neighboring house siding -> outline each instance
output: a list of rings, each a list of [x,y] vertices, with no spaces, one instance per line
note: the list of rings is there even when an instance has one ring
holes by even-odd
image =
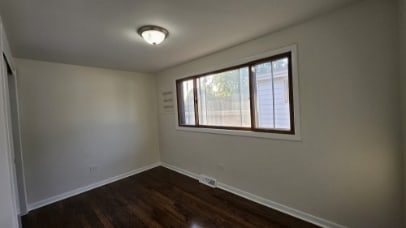
[[[288,77],[287,72],[280,72],[274,74],[274,84],[272,89],[272,74],[267,74],[257,75],[257,91],[258,115],[258,123],[261,128],[290,128],[289,108],[288,85],[287,87]],[[275,107],[275,112],[273,111],[274,105]],[[275,105],[272,103],[275,101]]]

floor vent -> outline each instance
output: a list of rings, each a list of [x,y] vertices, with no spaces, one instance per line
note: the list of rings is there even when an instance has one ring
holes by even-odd
[[[199,182],[208,186],[215,188],[217,185],[216,179],[203,175],[200,175]]]

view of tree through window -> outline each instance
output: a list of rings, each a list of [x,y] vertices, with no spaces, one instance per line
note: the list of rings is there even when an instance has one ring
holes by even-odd
[[[177,80],[179,124],[182,126],[248,130],[257,131],[268,131],[294,134],[291,73],[291,52],[281,54],[226,70],[188,78]]]
[[[199,124],[201,125],[241,127],[249,127],[251,123],[250,116],[249,84],[249,76],[248,67],[237,69],[211,75],[205,76],[197,79],[198,83],[197,89],[198,93]]]

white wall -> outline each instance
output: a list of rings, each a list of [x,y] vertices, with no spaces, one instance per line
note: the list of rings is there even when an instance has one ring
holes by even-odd
[[[292,44],[298,44],[298,50],[302,137],[302,142],[287,141],[176,131],[175,126],[175,114],[160,113],[160,144],[162,161],[193,172],[206,174],[215,178],[224,183],[288,206],[340,224],[352,227],[402,227],[402,157],[399,134],[400,130],[399,119],[400,119],[397,59],[397,28],[393,25],[397,23],[397,1],[372,1],[359,2],[352,6],[276,33],[266,36],[165,71],[158,74],[158,93],[174,89],[174,77],[188,76],[250,56]]]
[[[23,153],[28,199],[28,203],[32,204],[56,195],[111,177],[119,175],[152,163],[159,161],[158,140],[157,134],[156,79],[151,75],[53,63],[21,59],[17,59],[17,64],[20,103]],[[90,173],[90,167],[97,167],[95,172]]]

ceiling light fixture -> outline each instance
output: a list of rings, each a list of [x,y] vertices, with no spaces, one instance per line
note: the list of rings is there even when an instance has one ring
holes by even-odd
[[[153,45],[157,45],[159,44],[168,37],[169,33],[167,29],[158,26],[148,25],[147,26],[143,26],[141,27],[137,30],[139,35],[148,43]]]

